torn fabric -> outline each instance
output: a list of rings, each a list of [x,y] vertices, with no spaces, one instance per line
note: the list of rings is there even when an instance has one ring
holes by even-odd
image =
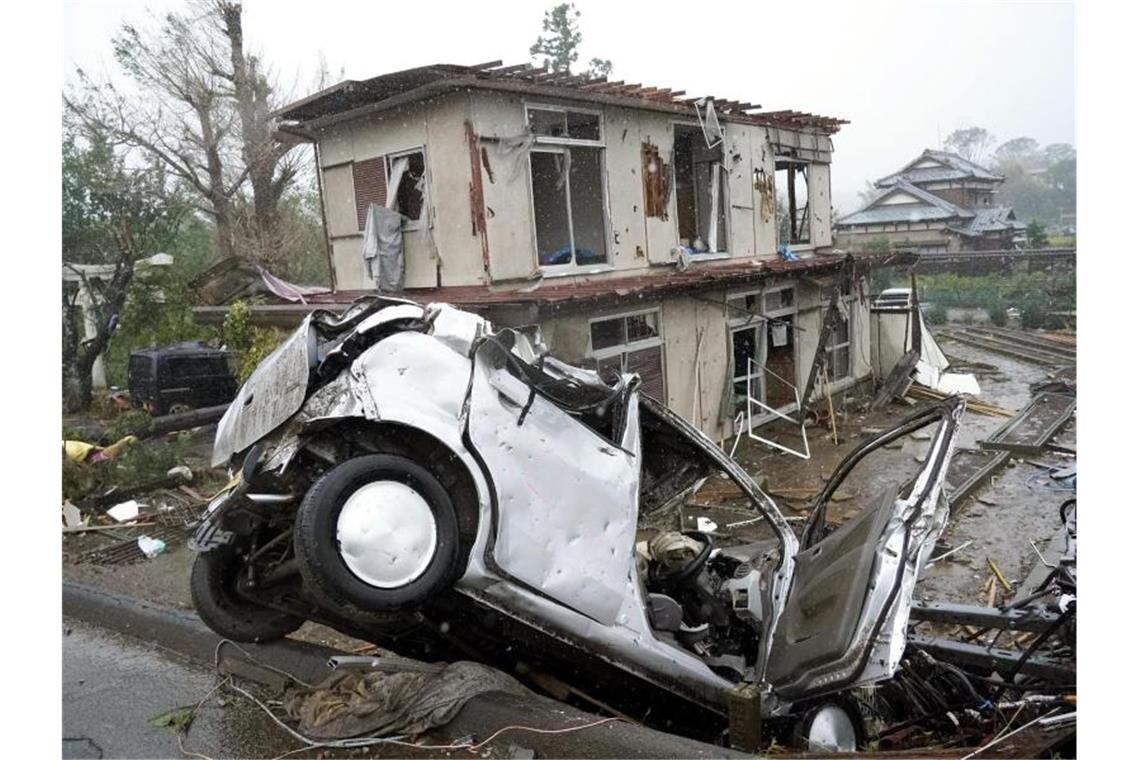
[[[530,150],[536,143],[536,136],[532,133],[528,132],[517,136],[499,138],[495,147],[498,154],[508,161],[511,168],[508,178],[511,183],[518,178],[526,167]]]
[[[364,233],[362,251],[366,272],[381,291],[402,291],[404,283],[404,259],[401,215],[392,209],[374,204],[370,204],[367,215]]]
[[[498,670],[474,662],[460,661],[447,665],[439,673],[339,670],[313,689],[304,688],[290,691],[283,704],[289,717],[298,723],[298,731],[318,740],[359,737],[365,735],[418,735],[435,727],[447,724],[471,698],[486,692],[499,691],[525,696],[531,694],[513,678]]]

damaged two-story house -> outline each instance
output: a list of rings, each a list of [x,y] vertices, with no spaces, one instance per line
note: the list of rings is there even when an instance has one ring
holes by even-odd
[[[1005,178],[956,154],[928,149],[900,170],[875,182],[876,194],[858,211],[836,221],[836,245],[857,250],[885,242],[894,250],[907,250],[922,254],[937,254],[981,250],[1009,250],[1025,241],[1025,224],[1017,220],[1012,208],[995,203],[997,191]]]
[[[711,98],[684,99],[681,92],[494,63],[480,66],[435,65],[339,84],[285,107],[277,114],[281,133],[315,144],[335,291],[307,301],[343,303],[378,289],[373,270],[362,254],[370,207],[379,206],[399,212],[403,279],[398,295],[421,302],[444,301],[479,312],[503,326],[538,324],[549,347],[561,358],[586,366],[639,372],[645,388],[713,437],[728,435],[753,396],[756,425],[773,418],[767,409],[790,410],[805,391],[826,311],[841,272],[842,307],[824,354],[830,390],[839,392],[870,375],[868,269],[894,260],[887,254],[829,255],[832,244],[830,182],[832,139],[844,121],[791,111],[765,112],[752,104]],[[268,314],[309,307],[265,307]]]

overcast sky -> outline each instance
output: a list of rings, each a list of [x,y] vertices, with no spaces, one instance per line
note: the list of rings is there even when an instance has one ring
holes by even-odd
[[[616,79],[759,103],[767,109],[797,109],[851,120],[837,136],[832,174],[835,206],[852,211],[864,182],[890,173],[956,128],[979,124],[994,133],[998,142],[1025,135],[1043,144],[1075,141],[1074,96],[1074,8],[1070,2],[780,2],[622,3],[611,0],[577,0],[583,37],[580,64],[595,56],[612,59]],[[247,41],[302,95],[310,89],[321,54],[334,74],[357,79],[428,63],[526,62],[548,2],[383,2],[246,0],[244,25]],[[64,4],[64,77],[78,64],[93,73],[113,71],[110,41],[121,22],[146,24],[148,12],[182,8],[182,0],[67,0]]]

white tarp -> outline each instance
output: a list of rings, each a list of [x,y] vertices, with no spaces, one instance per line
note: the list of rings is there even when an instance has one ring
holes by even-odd
[[[909,308],[892,305],[887,307],[872,308],[872,355],[878,377],[886,377],[904,354],[910,347],[911,321],[915,312]],[[927,326],[919,310],[920,357],[911,376],[916,383],[942,393],[980,395],[981,391],[975,375],[970,374],[946,372],[950,363]]]

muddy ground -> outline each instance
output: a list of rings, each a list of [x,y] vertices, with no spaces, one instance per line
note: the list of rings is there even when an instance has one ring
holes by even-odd
[[[923,599],[984,603],[991,559],[1013,586],[1014,592],[999,592],[998,601],[1013,594],[1038,560],[1031,541],[1041,548],[1059,531],[1058,508],[1073,492],[1042,487],[1041,466],[1074,463],[1060,454],[1044,454],[1028,459],[1014,457],[961,504],[940,540],[942,551],[972,541],[969,546],[927,568],[916,593]],[[809,427],[810,460],[802,460],[742,437],[735,457],[773,497],[798,531],[811,500],[840,460],[868,434],[893,425],[919,407],[898,403],[878,412],[860,412],[867,396],[854,393],[834,400],[839,443],[833,443],[830,427]],[[154,559],[110,566],[71,561],[80,553],[144,531],[136,528],[118,534],[64,536],[63,577],[171,607],[191,610],[188,579],[193,557],[182,541],[170,541],[166,552]],[[906,481],[917,469],[930,441],[921,431],[867,457],[844,482],[828,514],[828,520],[841,523],[890,486]],[[993,366],[977,374],[984,402],[1016,412],[1031,400],[1030,385],[1047,378],[1052,368],[1021,361],[943,338],[940,343],[951,361]],[[731,508],[732,500],[716,493],[725,486],[710,482],[698,495],[698,501],[717,505],[709,508],[687,505],[679,515],[660,516],[658,527],[684,526],[694,529],[697,516],[707,516],[719,524],[718,534],[727,544],[766,538],[765,529],[758,524],[726,528],[741,515]],[[957,446],[974,447],[1005,422],[1005,418],[967,412]],[[296,635],[302,639],[344,649],[363,649],[368,644],[310,623]],[[800,446],[798,431],[783,423],[764,427],[764,436],[774,436],[787,446]],[[1075,448],[1075,418],[1058,435],[1055,442]]]
[[[928,567],[920,578],[916,595],[925,601],[942,600],[985,604],[985,588],[991,573],[987,560],[992,560],[1012,586],[1011,593],[999,588],[997,601],[1013,596],[1038,559],[1031,540],[1041,551],[1061,527],[1057,514],[1061,503],[1075,494],[1071,491],[1050,489],[1043,465],[1075,464],[1075,459],[1059,454],[1044,453],[1028,458],[1014,456],[958,506],[933,555],[971,541],[967,547]],[[895,424],[921,406],[896,403],[878,412],[860,412],[865,395],[836,398],[838,445],[833,442],[830,427],[808,428],[811,459],[806,461],[742,437],[735,456],[792,520],[802,519],[811,505],[811,495],[819,490],[840,461],[867,435]],[[842,500],[833,502],[827,515],[830,522],[841,523],[893,484],[904,482],[917,471],[930,442],[928,434],[921,430],[870,455],[854,469],[837,492]],[[978,400],[1013,412],[1022,408],[1032,399],[1031,385],[1048,378],[1055,368],[1026,362],[940,337],[940,345],[953,364],[989,365],[975,372],[983,393]],[[1006,418],[967,412],[957,440],[957,448],[975,448],[1005,422]],[[802,446],[797,430],[787,423],[766,426],[761,433],[793,449]],[[1076,416],[1053,439],[1062,445],[1076,449]],[[689,507],[689,516],[704,514],[724,524],[726,512]],[[713,484],[698,494],[698,501],[717,487]],[[757,531],[746,539],[755,541],[763,532]],[[792,522],[798,532],[801,523]]]

